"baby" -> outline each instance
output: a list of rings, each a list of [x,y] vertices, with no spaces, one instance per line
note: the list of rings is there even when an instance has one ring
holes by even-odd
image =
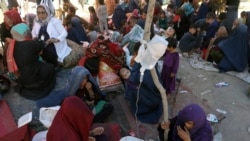
[[[129,69],[125,67],[124,67],[120,69],[119,74],[120,75],[122,79],[126,80],[129,79],[131,73]]]

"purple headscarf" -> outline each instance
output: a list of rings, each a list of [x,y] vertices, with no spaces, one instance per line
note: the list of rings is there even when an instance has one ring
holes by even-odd
[[[211,126],[209,122],[207,121],[205,112],[204,111],[198,104],[191,104],[187,106],[182,110],[181,110],[177,116],[177,120],[174,126],[173,133],[172,137],[173,141],[182,141],[182,139],[178,136],[177,127],[178,126],[184,127],[185,122],[191,121],[195,123],[194,124],[193,129],[189,130],[190,136],[192,141],[212,141],[213,138]]]

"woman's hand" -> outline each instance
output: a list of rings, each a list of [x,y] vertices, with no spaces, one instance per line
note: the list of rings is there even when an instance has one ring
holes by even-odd
[[[47,44],[59,42],[59,40],[55,38],[51,38],[47,40],[46,43]]]
[[[104,128],[102,127],[98,127],[94,128],[94,129],[90,131],[90,135],[93,136],[100,135],[104,132]]]
[[[161,125],[161,128],[165,130],[165,129],[169,129],[170,123],[169,119],[168,121],[165,121],[161,122],[160,127]]]
[[[179,126],[177,126],[177,128],[178,136],[184,141],[191,141],[190,135],[188,130],[184,127],[185,131]]]
[[[6,38],[5,39],[6,42],[10,42],[12,39],[8,37]]]
[[[86,102],[85,100],[86,104],[90,106],[94,106],[94,102],[96,102],[94,100],[90,101],[86,100]]]
[[[87,82],[85,86],[86,89],[88,90],[92,89],[92,84],[89,82]]]
[[[88,137],[88,141],[96,141],[94,137]]]

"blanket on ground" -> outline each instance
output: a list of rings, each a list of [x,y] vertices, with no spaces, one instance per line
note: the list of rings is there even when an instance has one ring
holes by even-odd
[[[219,71],[219,69],[215,68],[213,63],[209,62],[199,59],[199,55],[198,54],[194,54],[189,60],[190,64],[193,68],[202,69],[208,71],[220,72]],[[229,71],[224,74],[232,75],[230,76],[234,76],[248,83],[250,83],[250,75],[247,69],[246,70],[242,72],[230,71]]]

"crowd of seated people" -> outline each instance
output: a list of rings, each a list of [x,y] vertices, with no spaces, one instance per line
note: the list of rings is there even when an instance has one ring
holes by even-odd
[[[81,17],[76,15],[76,10],[73,6],[69,6],[67,10],[67,15],[63,22],[54,16],[50,7],[44,3],[37,5],[36,14],[31,25],[31,20],[23,21],[17,11],[11,10],[4,13],[4,21],[1,25],[1,40],[5,41],[4,54],[6,59],[5,63],[10,73],[13,73],[17,85],[14,87],[15,91],[25,98],[35,101],[37,108],[61,105],[62,107],[56,116],[47,136],[48,140],[58,140],[60,133],[56,132],[59,123],[66,127],[72,119],[80,122],[81,116],[85,116],[83,113],[77,117],[72,118],[70,114],[74,114],[78,111],[64,110],[68,103],[73,107],[82,112],[89,113],[85,124],[89,128],[83,129],[79,129],[82,133],[77,133],[68,129],[63,131],[73,134],[76,140],[93,140],[90,134],[94,136],[102,134],[103,130],[90,132],[92,123],[103,122],[113,112],[113,107],[106,99],[100,85],[105,84],[112,79],[123,81],[126,93],[125,96],[130,103],[131,112],[136,115],[141,122],[150,123],[158,123],[162,115],[163,109],[161,96],[159,91],[155,85],[149,70],[144,71],[144,78],[141,83],[140,77],[141,65],[136,59],[139,51],[145,43],[142,41],[144,33],[148,5],[149,1],[147,0],[142,4],[134,0],[125,0],[113,7],[112,26],[113,31],[108,31],[107,20],[108,12],[104,0],[98,0],[97,9],[92,6],[88,8],[90,15],[89,23]],[[235,71],[242,72],[248,67],[249,59],[249,48],[247,27],[246,23],[248,22],[246,12],[242,13],[240,18],[235,20],[232,28],[232,32],[229,34],[227,28],[223,25],[224,15],[216,16],[214,9],[210,8],[209,1],[204,1],[198,10],[193,1],[194,0],[184,0],[182,5],[178,5],[173,1],[168,5],[166,9],[162,9],[160,0],[156,2],[154,13],[154,20],[151,24],[150,33],[150,39],[156,36],[160,36],[160,38],[171,45],[164,53],[164,57],[169,58],[164,60],[164,70],[169,69],[168,76],[161,76],[162,74],[157,73],[157,77],[163,82],[168,95],[175,89],[174,84],[179,62],[177,47],[181,53],[187,53],[189,58],[193,53],[198,51],[205,60],[215,63],[217,68],[222,72],[229,71]],[[206,128],[209,132],[204,133],[208,137],[208,141],[211,141],[210,136],[210,126],[200,127],[196,127],[196,120],[191,117],[186,119],[173,119],[163,122],[159,129],[160,133],[163,129],[172,128],[171,137],[175,140],[198,140],[199,136],[192,136],[200,128]],[[198,105],[191,105],[191,107],[197,108],[202,117],[204,116],[204,112]],[[139,104],[141,109],[137,111],[135,104]],[[114,76],[103,72],[111,72],[118,76]],[[62,115],[70,119],[66,123]],[[72,128],[80,128],[75,122]],[[138,89],[140,89],[140,98],[137,97]],[[165,82],[166,77],[173,82]],[[167,88],[170,83],[174,87]],[[185,108],[182,113],[187,114]],[[85,46],[85,41],[90,44]],[[171,63],[176,59],[176,64]],[[180,114],[177,116],[184,116]]]

